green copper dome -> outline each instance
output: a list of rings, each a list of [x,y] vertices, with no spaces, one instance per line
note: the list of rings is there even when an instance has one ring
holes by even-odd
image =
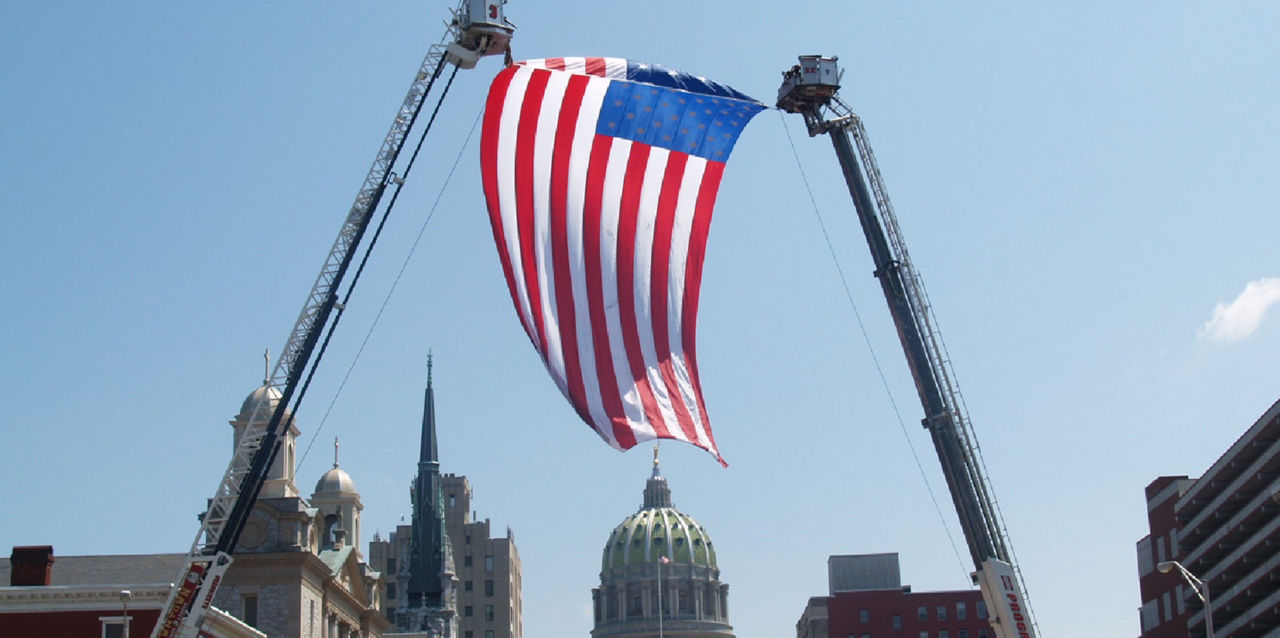
[[[655,455],[653,475],[647,480],[642,509],[622,521],[613,531],[603,550],[602,571],[637,565],[657,563],[661,557],[666,557],[671,563],[679,565],[693,565],[717,569],[714,547],[705,529],[696,520],[673,507],[666,479],[659,474]]]

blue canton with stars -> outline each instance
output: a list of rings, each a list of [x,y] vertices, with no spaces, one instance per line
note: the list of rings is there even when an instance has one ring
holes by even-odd
[[[597,125],[597,134],[625,139],[721,162],[725,161],[746,124],[764,105],[724,85],[653,65],[629,63],[627,81],[613,80],[607,90]]]

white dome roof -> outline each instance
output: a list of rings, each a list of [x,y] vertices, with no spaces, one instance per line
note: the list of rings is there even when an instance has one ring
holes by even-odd
[[[315,496],[334,496],[359,495],[351,477],[341,468],[336,465],[320,478],[316,485],[314,493]]]
[[[282,395],[276,387],[264,384],[251,392],[244,400],[235,420],[242,423],[247,422],[256,406],[264,402],[269,402],[268,406],[264,405],[258,416],[260,422],[269,420]],[[286,418],[292,417],[290,413],[286,410]]]

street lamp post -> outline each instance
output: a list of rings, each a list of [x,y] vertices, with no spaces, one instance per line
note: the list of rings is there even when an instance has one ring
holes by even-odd
[[[1204,604],[1206,638],[1214,638],[1209,586],[1205,582],[1198,578],[1177,561],[1166,561],[1158,564],[1157,569],[1162,573],[1169,573],[1176,568]]]
[[[130,638],[130,626],[128,610],[128,605],[131,599],[131,594],[130,590],[121,590],[119,595],[123,606],[123,623],[122,632],[123,638]]]

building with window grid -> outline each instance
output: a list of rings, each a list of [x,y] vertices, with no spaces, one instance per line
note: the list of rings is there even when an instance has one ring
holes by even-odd
[[[1183,476],[1161,476],[1146,487],[1146,495],[1150,533],[1137,542],[1142,638],[1194,638],[1206,635],[1206,616],[1202,600],[1172,562],[1176,561],[1208,586],[1215,635],[1248,638],[1275,635],[1280,627],[1280,400],[1274,404],[1196,480]],[[1158,569],[1165,562],[1168,572]]]

